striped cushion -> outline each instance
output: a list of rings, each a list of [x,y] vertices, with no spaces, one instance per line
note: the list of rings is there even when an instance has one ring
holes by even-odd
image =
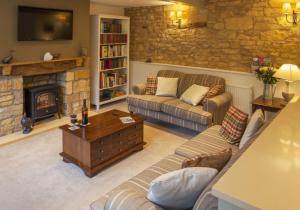
[[[191,140],[185,143],[176,149],[175,152],[178,155],[185,156],[183,157],[191,158],[197,155],[208,155],[213,153],[217,153],[225,149],[230,148],[232,149],[232,153],[233,155],[238,151],[238,147],[227,143],[227,142],[224,138],[219,135],[219,131],[221,127],[222,126],[216,125],[215,126],[208,128],[208,129]]]
[[[147,80],[145,92],[146,95],[154,95],[156,94],[157,86],[157,77],[148,77]]]
[[[146,196],[148,192],[149,186],[152,180],[153,180],[163,174],[173,171],[181,169],[182,162],[183,162],[185,158],[184,157],[175,154],[168,156],[162,160],[152,166],[139,174],[116,188],[110,193],[108,194],[110,195],[114,193],[114,191],[122,189],[130,189],[142,194]]]
[[[212,123],[212,114],[208,112],[204,111],[202,106],[194,106],[186,103],[178,99],[174,99],[163,102],[163,103],[161,107],[161,111],[163,112],[182,119],[190,121],[199,123],[203,125],[208,125]]]
[[[211,125],[202,125],[199,123],[194,122],[178,118],[165,113],[141,108],[135,106],[129,105],[128,108],[129,111],[135,113],[145,116],[165,122],[186,128],[199,132],[201,132],[207,129]]]
[[[219,132],[221,136],[227,140],[230,144],[234,144],[238,145],[245,130],[247,125],[248,115],[242,111],[233,106],[231,106],[227,112],[222,123],[222,127]]]
[[[225,90],[225,81],[223,78],[211,75],[199,74],[185,74],[180,81],[178,88],[178,95],[181,96],[191,85],[195,84],[208,87],[211,87],[215,85],[223,85],[223,88],[221,92],[222,94]]]
[[[163,209],[158,206],[157,206],[146,198],[145,195],[138,193],[135,191],[128,189],[124,188],[114,192],[114,194],[110,196],[105,205],[105,210],[161,210]]]
[[[127,99],[129,105],[131,105],[142,108],[157,111],[161,111],[161,107],[162,103],[167,101],[173,99],[173,97],[164,97],[152,95],[129,95]]]
[[[205,96],[203,100],[202,99],[202,104],[205,104],[206,103],[206,99],[207,100],[214,97],[219,95],[222,94],[222,93],[224,89],[224,85],[214,85],[211,87],[210,88],[208,92]]]

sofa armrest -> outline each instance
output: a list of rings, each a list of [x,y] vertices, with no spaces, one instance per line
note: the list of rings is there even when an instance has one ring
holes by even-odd
[[[144,95],[146,90],[146,84],[142,83],[140,84],[134,85],[132,88],[132,90],[135,95]]]
[[[232,96],[230,93],[226,92],[225,93],[209,99],[204,102],[203,107],[204,110],[213,114],[213,123],[221,125],[225,115],[229,108],[232,102]]]

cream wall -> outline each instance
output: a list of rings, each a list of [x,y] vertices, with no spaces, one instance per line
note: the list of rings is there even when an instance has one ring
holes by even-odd
[[[90,13],[91,15],[100,14],[116,15],[120,15],[120,16],[124,15],[124,8],[120,7],[115,7],[101,4],[93,2],[91,2],[90,5]]]

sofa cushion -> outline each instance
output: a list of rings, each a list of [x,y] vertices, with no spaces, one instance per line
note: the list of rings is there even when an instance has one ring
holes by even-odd
[[[223,85],[223,90],[222,88],[221,93],[225,92],[225,79],[217,76],[202,74],[184,74],[184,75],[181,79],[178,88],[178,95],[181,96],[190,86],[194,84],[209,87],[211,87],[215,85]]]
[[[124,189],[130,189],[146,196],[148,192],[148,191],[151,181],[160,176],[166,173],[180,169],[183,161],[185,158],[181,156],[174,154],[169,156],[168,156],[152,166],[148,168],[136,176],[132,178],[124,183],[120,185],[109,193],[108,196],[112,195],[116,191],[118,191]]]
[[[197,155],[191,158],[186,158],[182,165],[182,168],[195,167],[205,167],[217,169],[219,171],[223,170],[222,169],[230,159],[232,155],[232,150],[230,147],[219,152],[206,155]]]
[[[163,102],[167,102],[169,100],[175,99],[172,97],[164,97],[152,95],[129,95],[127,99],[129,105],[134,105],[132,106],[138,107],[155,111],[161,111],[161,106]]]
[[[174,171],[163,175],[159,177],[152,181],[149,190],[147,198],[153,202],[167,209],[189,209],[193,207],[198,197],[202,191],[209,183],[215,176],[218,172],[217,170],[212,168],[198,167],[194,167],[192,168],[187,168],[179,170]]]
[[[145,94],[148,95],[154,95],[156,94],[157,86],[157,77],[148,77],[147,80],[145,90]]]
[[[248,114],[244,112],[233,106],[231,106],[227,112],[222,123],[222,127],[220,130],[220,135],[227,140],[230,144],[234,144],[238,145],[245,130],[247,124],[248,118]]]
[[[121,189],[119,190],[114,192],[114,194],[109,197],[105,204],[105,210],[121,210],[119,209],[126,210],[142,210],[146,209],[157,210],[162,210],[162,208],[156,205],[147,199],[145,195],[129,189]]]
[[[233,155],[238,151],[238,147],[234,145],[229,144],[219,133],[221,126],[217,125],[216,125],[207,129],[207,130],[195,137],[191,140],[185,143],[176,149],[175,152],[178,155],[185,156],[183,157],[191,158],[195,156],[196,155],[207,155],[213,153],[217,153],[225,149],[230,148],[232,149],[232,155]]]
[[[157,80],[157,86],[156,95],[159,96],[168,96],[175,97],[177,96],[178,78],[172,78],[162,77],[158,77]]]
[[[199,104],[205,96],[208,93],[209,89],[208,87],[196,85],[194,84],[185,91],[179,99],[191,105],[195,106],[199,105]]]
[[[186,120],[199,123],[203,125],[208,125],[212,123],[212,114],[208,112],[204,111],[202,106],[194,106],[186,103],[178,99],[174,99],[170,100],[165,100],[161,106],[161,111],[170,115]]]

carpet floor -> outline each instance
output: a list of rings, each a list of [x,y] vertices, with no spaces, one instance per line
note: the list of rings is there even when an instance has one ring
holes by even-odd
[[[177,147],[195,135],[195,133],[183,130],[183,133],[180,128],[154,124],[147,122],[144,129],[146,145],[144,150],[133,155],[108,168],[93,178],[87,178],[79,168],[72,164],[64,163],[59,155],[62,150],[62,135],[61,130],[57,129],[40,134],[11,145],[0,147],[0,210],[89,210],[89,204],[118,185],[137,174],[166,156],[173,153],[176,147]]]

